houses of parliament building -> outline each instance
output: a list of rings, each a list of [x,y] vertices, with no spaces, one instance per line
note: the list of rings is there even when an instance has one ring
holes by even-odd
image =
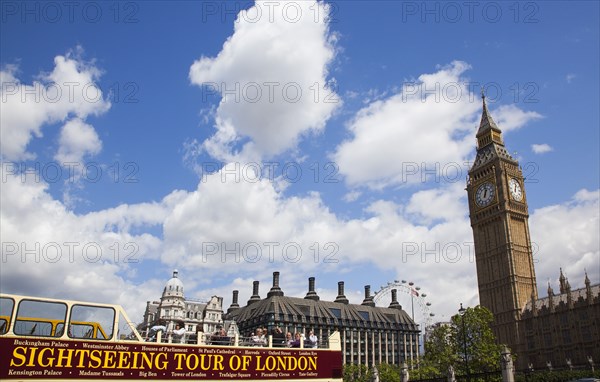
[[[592,285],[586,273],[583,289],[571,289],[569,282],[560,270],[560,293],[556,294],[549,284],[546,297],[538,298],[528,220],[529,216],[523,175],[517,160],[511,157],[504,144],[502,133],[490,115],[483,96],[483,111],[477,135],[477,155],[468,175],[467,188],[471,224],[473,232],[480,303],[494,314],[493,330],[499,343],[508,345],[515,355],[518,369],[562,368],[580,366],[589,366],[600,364],[600,284]]]

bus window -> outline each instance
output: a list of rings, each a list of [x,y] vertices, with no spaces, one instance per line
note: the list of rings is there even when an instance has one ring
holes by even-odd
[[[0,335],[7,333],[10,325],[10,320],[12,316],[14,305],[14,301],[10,298],[2,297],[0,300]]]
[[[112,337],[114,324],[115,312],[113,308],[75,304],[71,309],[71,313],[69,327],[69,336],[73,338],[86,338],[93,339],[108,340]]]
[[[33,300],[22,300],[19,304],[13,332],[18,335],[56,337],[62,335],[62,330],[58,330],[58,324],[64,325],[67,307],[65,304],[52,302]]]
[[[133,322],[128,322],[122,314],[120,312],[119,317],[119,325],[118,332],[117,336],[119,340],[130,340],[135,339],[134,330],[136,326],[137,325]]]

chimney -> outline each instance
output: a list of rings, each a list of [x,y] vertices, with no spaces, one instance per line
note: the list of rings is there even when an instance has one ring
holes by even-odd
[[[279,286],[279,277],[280,273],[278,272],[273,272],[273,285],[267,295],[267,298],[274,296],[283,296],[284,294],[280,287]]]
[[[375,305],[375,301],[374,303],[373,298],[370,294],[370,285],[367,285],[363,288],[365,288],[365,297],[362,303],[362,305],[370,306],[374,307]]]
[[[306,294],[305,299],[309,299],[314,300],[319,302],[320,298],[316,293],[315,288],[315,277],[309,277],[308,281],[309,281],[308,293]]]
[[[402,310],[402,306],[398,303],[397,296],[397,289],[393,289],[391,290],[392,300],[390,304],[389,307],[390,308]]]
[[[247,305],[249,305],[253,303],[261,300],[259,294],[259,281],[253,281],[253,293],[250,299],[248,300]]]
[[[349,304],[349,301],[344,294],[344,283],[345,282],[341,281],[339,282],[338,283],[338,295],[334,301],[334,302],[346,304]]]
[[[236,310],[239,309],[238,298],[239,291],[234,289],[232,299],[232,303],[228,309],[226,314],[230,314],[231,312]]]

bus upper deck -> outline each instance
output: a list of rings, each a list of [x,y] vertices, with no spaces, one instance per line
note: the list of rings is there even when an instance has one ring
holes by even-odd
[[[88,380],[92,379],[151,380],[169,380],[173,379],[219,381],[230,380],[249,380],[272,381],[281,380],[342,381],[342,357],[339,333],[335,332],[326,342],[327,346],[291,348],[276,347],[270,339],[264,347],[255,347],[236,335],[224,343],[209,342],[199,339],[193,343],[173,343],[170,333],[163,338],[160,330],[152,343],[143,339],[138,332],[135,325],[119,305],[92,303],[4,294],[0,294],[0,380]]]
[[[143,341],[137,332],[135,326],[121,307],[117,305],[90,303],[44,298],[36,298],[16,295],[0,294],[0,335],[59,338],[64,339],[93,339],[109,341],[114,341],[126,339]]]

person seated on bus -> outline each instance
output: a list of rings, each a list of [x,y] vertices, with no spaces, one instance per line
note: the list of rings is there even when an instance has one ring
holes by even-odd
[[[294,336],[294,340],[290,342],[289,347],[294,348],[300,348],[301,346],[301,336],[300,332],[296,332]]]
[[[211,344],[214,345],[230,345],[230,338],[228,337],[226,332],[224,328],[220,328],[217,333],[213,334],[212,338],[211,339]]]
[[[306,341],[305,346],[305,347],[312,348],[317,348],[318,344],[318,337],[315,335],[313,330],[309,330],[309,335]]]
[[[272,342],[274,347],[285,347],[286,345],[286,339],[284,334],[280,327],[275,327],[272,331]]]
[[[261,328],[258,328],[255,335],[251,337],[251,342],[253,346],[266,346],[267,344],[267,340]]]
[[[176,343],[185,343],[185,337],[186,329],[179,324],[176,324],[176,327],[174,331],[173,329],[173,342]]]
[[[164,333],[167,329],[165,325],[159,324],[151,327],[147,337],[149,337],[148,341],[152,342],[156,342],[158,332],[160,332]]]
[[[198,342],[198,332],[190,334],[187,340],[187,343],[190,344],[197,344]]]

